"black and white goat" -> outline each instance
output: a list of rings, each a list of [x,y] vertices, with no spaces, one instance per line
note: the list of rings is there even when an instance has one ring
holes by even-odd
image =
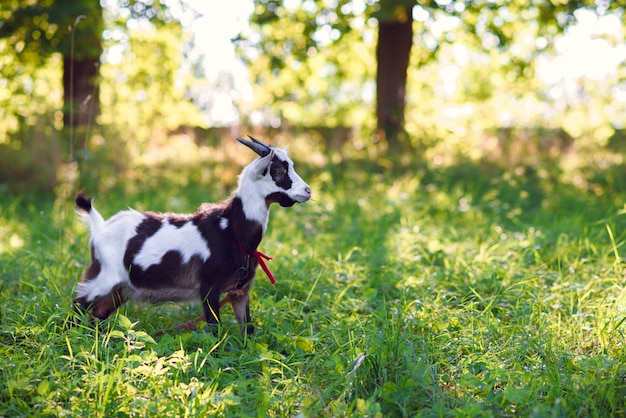
[[[245,167],[239,177],[238,189],[230,199],[218,204],[203,203],[194,214],[182,214],[142,212],[131,210],[121,211],[106,221],[82,192],[75,196],[76,206],[90,227],[91,262],[76,289],[75,302],[77,307],[90,310],[92,315],[100,319],[106,318],[128,299],[151,302],[202,300],[205,322],[212,324],[220,321],[220,306],[227,301],[231,303],[237,320],[241,324],[247,324],[246,332],[253,333],[249,308],[249,292],[257,264],[261,265],[273,282],[273,278],[261,257],[268,257],[257,250],[267,226],[270,204],[277,203],[286,208],[311,199],[311,189],[295,171],[286,149],[275,148],[250,137],[252,141],[236,138],[261,156]],[[220,294],[228,294],[220,304]]]

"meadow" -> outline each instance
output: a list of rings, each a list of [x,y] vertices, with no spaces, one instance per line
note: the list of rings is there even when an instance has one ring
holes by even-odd
[[[567,171],[555,165],[506,167],[464,159],[442,166],[382,158],[310,158],[295,145],[291,153],[301,174],[313,189],[314,201],[288,209],[274,206],[261,250],[275,258],[269,264],[278,281],[273,286],[259,269],[253,290],[251,310],[256,332],[252,337],[242,336],[230,309],[225,307],[222,325],[211,330],[201,323],[196,331],[177,330],[177,326],[200,314],[200,306],[172,304],[149,305],[125,304],[111,319],[93,325],[73,313],[71,303],[74,287],[88,261],[88,232],[72,213],[71,190],[60,189],[56,196],[0,193],[0,355],[0,416],[202,416],[315,417],[319,416],[460,417],[543,416],[594,417],[626,415],[625,282],[626,191],[621,164]],[[106,218],[129,206],[142,210],[193,211],[200,202],[221,200],[233,189],[236,172],[221,175],[221,164],[175,167],[165,165],[128,172],[121,184],[96,188],[96,205]],[[241,152],[241,165],[251,156]]]

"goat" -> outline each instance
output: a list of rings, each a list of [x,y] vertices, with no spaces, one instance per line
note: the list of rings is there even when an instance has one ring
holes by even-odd
[[[90,227],[91,262],[76,288],[74,302],[76,308],[89,311],[97,319],[105,319],[128,299],[149,302],[202,300],[204,319],[208,324],[217,324],[220,320],[220,306],[230,301],[237,320],[249,335],[254,332],[249,309],[249,293],[257,265],[261,264],[273,284],[274,279],[262,258],[270,259],[257,250],[267,227],[270,205],[275,202],[284,207],[308,201],[312,194],[310,188],[295,171],[286,149],[269,146],[250,136],[252,141],[236,138],[260,156],[246,166],[238,177],[238,189],[229,199],[217,204],[203,203],[194,214],[139,212],[131,209],[119,212],[106,221],[92,204],[92,200],[81,191],[74,197],[77,211]],[[220,299],[222,293],[228,294],[220,304]]]

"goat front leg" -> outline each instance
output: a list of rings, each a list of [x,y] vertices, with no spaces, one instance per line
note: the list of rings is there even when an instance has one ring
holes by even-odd
[[[219,306],[220,310],[221,308],[228,303],[232,304],[236,300],[243,296],[243,290],[232,290],[226,293],[226,297],[220,301]],[[196,318],[186,322],[177,328],[180,329],[190,331],[195,331],[201,321],[206,321],[206,317],[204,313]],[[156,334],[161,335],[164,333],[161,331]]]
[[[203,296],[204,294],[203,303],[204,318],[207,324],[214,325],[220,322],[220,305],[219,301],[220,293],[220,289],[216,289],[215,287],[211,287],[202,292]]]
[[[201,321],[206,321],[205,314],[203,314],[194,319],[187,322],[177,327],[182,330],[195,330]],[[243,291],[239,290],[235,290],[227,293],[227,296],[219,302],[219,306],[220,310],[226,303],[231,303],[235,300],[243,295]],[[163,334],[162,332],[159,334],[158,332],[157,335]]]
[[[245,332],[249,335],[254,334],[254,327],[251,323],[251,319],[249,305],[249,293],[251,282],[242,288],[228,293],[227,299],[231,304],[238,323],[245,327]]]

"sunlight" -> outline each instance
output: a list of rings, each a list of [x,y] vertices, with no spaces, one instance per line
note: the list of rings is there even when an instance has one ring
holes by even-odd
[[[541,60],[538,71],[541,79],[548,83],[570,82],[583,77],[597,81],[616,74],[619,65],[626,60],[626,46],[621,42],[609,41],[622,39],[622,28],[618,16],[614,14],[599,16],[590,11],[580,10],[575,13],[577,23],[568,30],[565,35],[555,41],[557,56],[553,58],[545,58]]]
[[[200,62],[206,78],[206,85],[202,85],[202,91],[193,92],[196,101],[204,106],[203,113],[209,125],[228,125],[236,123],[239,119],[239,115],[235,106],[235,101],[252,101],[252,92],[247,71],[241,59],[237,57],[232,40],[241,34],[249,33],[249,17],[252,12],[254,5],[251,0],[235,0],[224,2],[197,0],[184,0],[184,4],[194,10],[200,17],[187,23],[186,27],[190,32],[193,38],[193,49],[190,59]]]
[[[12,252],[12,251],[23,247],[25,243],[24,239],[21,236],[14,232],[7,231],[3,231],[3,228],[0,227],[0,237],[3,239],[0,239],[0,254]]]

